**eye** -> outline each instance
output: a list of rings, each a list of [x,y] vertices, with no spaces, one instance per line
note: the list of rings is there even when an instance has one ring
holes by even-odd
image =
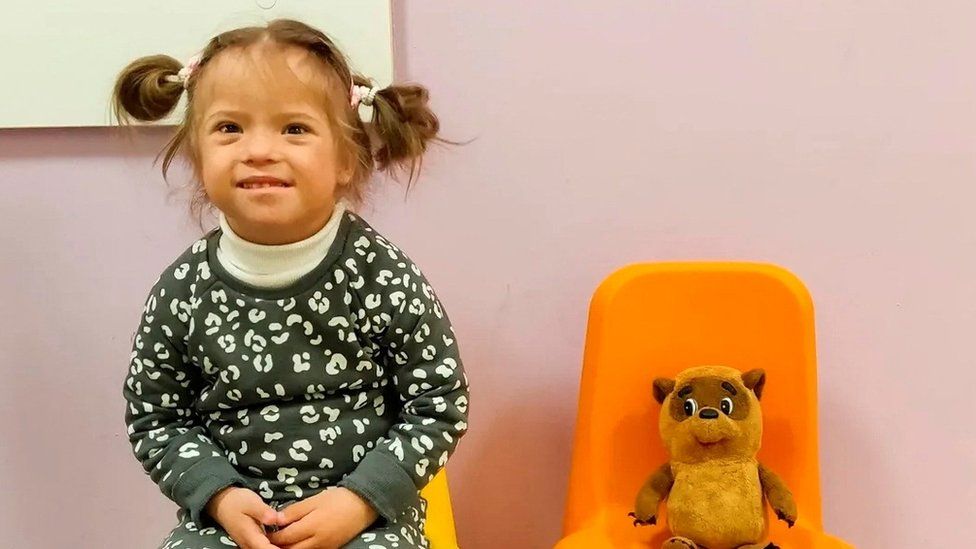
[[[291,124],[286,127],[286,133],[293,135],[301,135],[307,133],[309,130],[307,126],[300,124]]]
[[[236,133],[242,129],[236,124],[231,122],[223,122],[216,125],[216,130],[221,133]]]
[[[722,399],[720,404],[721,410],[724,414],[729,415],[731,414],[734,408],[733,400],[727,397]]]
[[[688,417],[694,416],[698,409],[698,403],[693,399],[690,398],[684,401],[684,411]]]

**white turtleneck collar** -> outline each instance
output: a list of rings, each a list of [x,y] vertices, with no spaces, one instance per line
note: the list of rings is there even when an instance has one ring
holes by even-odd
[[[325,257],[334,241],[343,216],[348,207],[345,201],[339,200],[330,219],[322,229],[313,235],[301,241],[283,245],[265,245],[253,243],[242,238],[233,231],[222,212],[219,217],[221,231],[217,251],[217,258],[223,268],[234,277],[253,286],[272,289],[286,287],[314,269]]]

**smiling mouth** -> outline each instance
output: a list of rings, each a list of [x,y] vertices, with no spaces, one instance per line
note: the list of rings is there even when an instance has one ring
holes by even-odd
[[[727,439],[721,438],[717,440],[711,441],[703,441],[696,438],[696,442],[704,449],[709,449],[717,447],[721,445]]]
[[[237,182],[236,187],[238,188],[251,190],[254,189],[281,188],[290,188],[292,185],[285,181],[276,178],[266,177],[251,177]]]

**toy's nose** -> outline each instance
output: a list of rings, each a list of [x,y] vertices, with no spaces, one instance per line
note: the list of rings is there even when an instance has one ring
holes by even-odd
[[[699,413],[699,417],[703,419],[716,419],[719,417],[719,413],[716,409],[712,408],[703,408]]]

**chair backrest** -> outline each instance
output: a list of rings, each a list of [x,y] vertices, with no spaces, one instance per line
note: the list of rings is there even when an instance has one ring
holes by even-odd
[[[765,264],[696,262],[633,265],[614,273],[599,287],[592,300],[587,332],[571,473],[564,526],[567,534],[598,523],[626,524],[638,490],[650,473],[668,459],[658,432],[659,405],[652,396],[652,381],[659,376],[671,377],[687,367],[706,364],[731,366],[745,371],[752,368],[765,368],[767,378],[763,394],[764,438],[759,460],[780,475],[792,490],[805,522],[822,529],[818,459],[817,410],[817,383],[813,305],[804,285],[795,277],[781,268]]]
[[[451,499],[449,491],[446,471],[442,469],[426,487],[421,491],[421,495],[428,503],[425,533],[431,543],[431,549],[458,549]]]

